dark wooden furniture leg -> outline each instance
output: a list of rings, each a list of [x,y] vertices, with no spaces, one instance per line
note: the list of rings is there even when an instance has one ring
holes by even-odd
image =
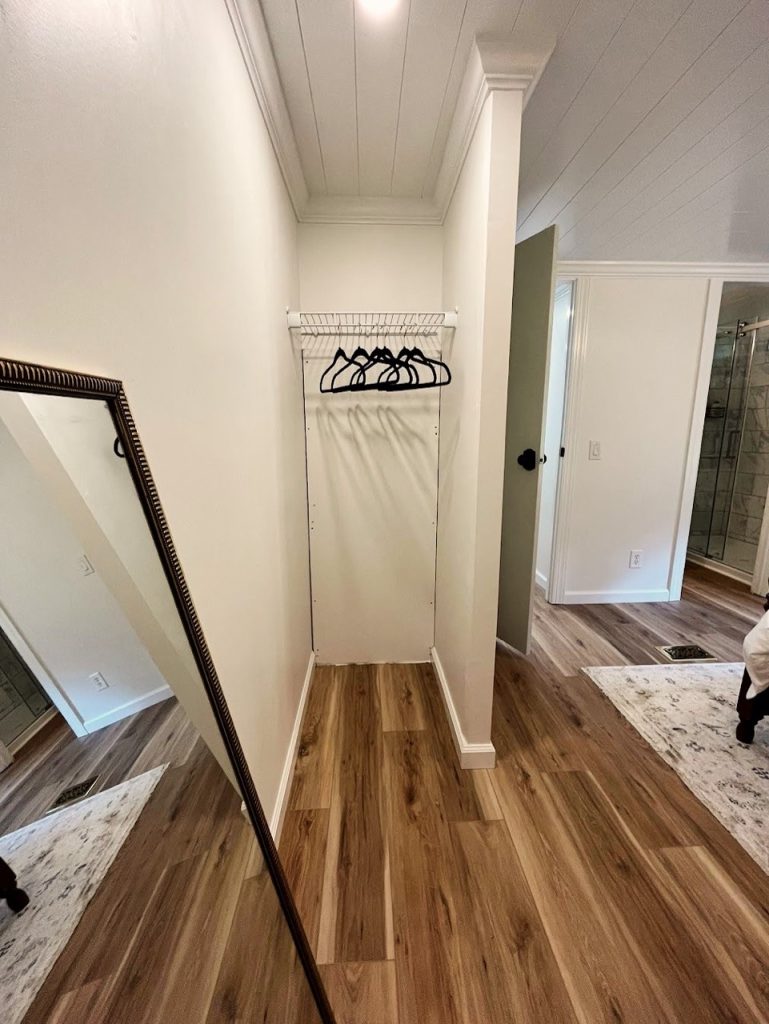
[[[5,899],[9,908],[13,911],[17,913],[24,909],[29,903],[29,897],[22,889],[18,888],[16,876],[10,867],[4,860],[0,859],[0,899]]]
[[[748,744],[753,742],[756,724],[764,717],[769,715],[769,690],[765,690],[752,699],[748,699],[746,695],[751,683],[751,679],[746,668],[744,673],[737,704],[737,709],[740,720],[736,730],[736,738],[741,742]]]

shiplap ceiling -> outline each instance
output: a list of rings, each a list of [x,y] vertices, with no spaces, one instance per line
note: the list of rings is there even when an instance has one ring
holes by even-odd
[[[471,44],[476,34],[506,35],[523,55],[556,46],[524,112],[519,200],[519,238],[523,239],[555,221],[560,227],[562,259],[716,261],[765,261],[769,253],[769,0],[399,0],[390,16],[373,18],[358,0],[260,0],[310,196],[390,196],[412,200],[432,195]]]

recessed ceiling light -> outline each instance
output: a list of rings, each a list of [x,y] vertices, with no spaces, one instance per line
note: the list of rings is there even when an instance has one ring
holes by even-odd
[[[397,7],[399,0],[359,0],[360,6],[368,13],[376,17],[382,17],[388,15]]]

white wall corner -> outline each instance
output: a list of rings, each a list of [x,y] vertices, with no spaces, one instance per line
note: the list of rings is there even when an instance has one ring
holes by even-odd
[[[299,220],[308,199],[308,191],[296,141],[271,44],[260,4],[241,0],[224,0],[255,96],[266,126],[295,214]]]
[[[445,672],[436,648],[432,646],[430,650],[431,660],[437,677],[448,718],[452,736],[462,769],[494,768],[496,761],[496,752],[492,743],[470,743],[465,737],[459,719]]]
[[[278,846],[288,804],[295,763],[300,740],[305,709],[311,685],[315,666],[315,652],[311,650],[303,684],[281,776],[279,787],[270,821],[270,829],[274,842]]]
[[[169,685],[164,685],[134,700],[125,703],[104,714],[85,720],[83,724],[88,733],[92,733],[126,718],[175,696]]]

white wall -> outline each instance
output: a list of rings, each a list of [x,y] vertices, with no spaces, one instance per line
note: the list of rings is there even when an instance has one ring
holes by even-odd
[[[97,572],[83,577],[77,564],[84,551],[4,425],[0,423],[0,507],[2,511],[3,543],[0,547],[0,605],[60,690],[86,730],[90,732],[171,696],[171,691]],[[110,688],[98,692],[89,675],[101,671]]]
[[[490,735],[497,613],[507,381],[513,274],[521,102],[519,93],[495,92],[486,101],[444,224],[443,299],[445,308],[459,307],[459,326],[448,352],[454,380],[442,398],[441,419],[435,645],[462,735],[457,741],[468,746],[467,764],[474,751],[482,761],[493,757]]]
[[[564,562],[564,599],[567,603],[666,600],[669,595],[672,562],[680,515],[709,284],[706,278],[638,276],[580,278],[575,309],[574,359],[575,404],[566,439],[567,483],[562,496],[565,541],[559,556]],[[643,550],[643,567],[629,569],[630,549]],[[588,460],[590,441],[601,442],[601,460]]]
[[[48,443],[145,600],[156,621],[174,648],[186,671],[197,679],[197,669],[125,460],[117,457],[113,450],[115,431],[109,412],[104,402],[80,400],[58,395],[21,395],[21,400],[30,411]]]
[[[393,393],[320,394],[319,379],[339,344],[336,338],[321,344],[313,340],[305,356],[305,379],[314,641],[320,663],[412,662],[429,660],[434,634],[434,608],[439,402],[439,390]],[[300,227],[300,289],[302,309],[311,310],[425,311],[442,309],[442,231],[432,226],[304,225]],[[390,341],[399,349],[401,340]]]
[[[392,225],[300,224],[299,229],[299,283],[301,308],[310,311],[425,311],[442,309],[442,230],[441,226]]]
[[[139,640],[233,783],[234,776],[167,582],[127,466],[112,450],[116,431],[104,402],[51,395],[23,395],[0,391],[0,415],[48,494],[66,521]]]
[[[287,338],[284,309],[298,300],[295,218],[223,2],[133,0],[129,8],[113,3],[7,0],[0,37],[0,118],[5,130],[0,170],[0,349],[4,355],[123,379],[181,560],[244,750],[269,818],[275,803],[310,653],[310,625],[301,375]]]
[[[572,285],[568,283],[557,286],[553,307],[553,320],[547,383],[543,450],[548,460],[540,467],[541,483],[537,536],[536,577],[540,586],[548,586],[555,520],[556,497],[560,462],[559,454],[561,446],[571,321]]]

